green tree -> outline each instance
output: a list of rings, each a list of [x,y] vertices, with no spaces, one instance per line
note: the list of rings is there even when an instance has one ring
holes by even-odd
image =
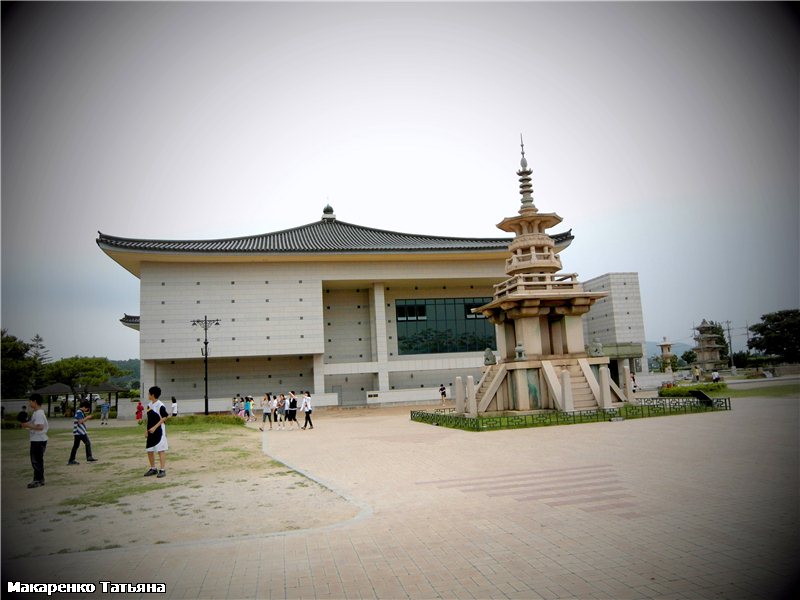
[[[733,353],[733,358],[734,366],[738,368],[745,368],[750,366],[751,361],[752,357],[750,353],[746,351],[739,351]]]
[[[29,356],[34,359],[35,363],[32,386],[34,390],[43,386],[44,376],[44,368],[46,364],[52,361],[49,351],[45,346],[43,338],[37,333],[31,340],[29,344],[30,348],[29,352]]]
[[[748,342],[748,348],[754,349],[769,355],[779,356],[782,361],[793,363],[800,361],[800,309],[793,309],[774,312],[762,315],[760,323],[750,326],[749,330],[754,336]]]
[[[85,357],[75,356],[47,364],[45,371],[45,380],[49,383],[61,382],[70,386],[74,393],[79,392],[87,386],[96,385],[103,383],[113,377],[118,377],[124,375],[123,371],[106,358],[102,357]]]
[[[696,353],[692,350],[686,350],[681,356],[682,360],[689,365],[691,365],[695,363],[697,359]]]
[[[662,369],[662,363],[660,355],[653,354],[648,359],[648,367],[650,371],[655,372],[660,372]]]
[[[30,390],[33,382],[36,365],[35,361],[29,354],[31,345],[10,334],[4,329],[0,332],[2,348],[2,380],[0,386],[0,393],[3,398],[21,398],[26,396]]]

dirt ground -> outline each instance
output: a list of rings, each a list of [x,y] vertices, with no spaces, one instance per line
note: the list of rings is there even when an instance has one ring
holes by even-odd
[[[96,463],[87,463],[82,444],[77,454],[78,465],[66,465],[74,437],[66,419],[52,419],[45,459],[45,486],[31,490],[26,487],[32,477],[27,430],[2,430],[2,555],[6,558],[76,552],[148,544],[258,535],[324,526],[351,519],[358,514],[359,508],[328,489],[266,457],[261,450],[261,437],[257,429],[229,427],[200,432],[168,427],[169,449],[166,478],[142,477],[147,468],[143,426],[116,424],[102,428],[97,421],[87,422]]]

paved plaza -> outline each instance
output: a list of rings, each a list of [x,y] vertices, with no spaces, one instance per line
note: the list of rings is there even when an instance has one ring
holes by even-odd
[[[356,502],[362,508],[357,518],[331,527],[231,540],[221,531],[209,531],[209,541],[189,544],[173,543],[4,562],[5,575],[18,572],[22,581],[167,582],[167,598],[606,598],[789,598],[791,577],[798,571],[798,519],[800,402],[795,398],[734,398],[732,411],[557,427],[473,433],[410,422],[407,408],[315,412],[315,430],[266,432],[260,440],[267,453]]]

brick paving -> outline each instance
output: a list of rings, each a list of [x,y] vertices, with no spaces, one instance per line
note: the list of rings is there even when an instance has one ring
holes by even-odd
[[[790,398],[733,399],[733,411],[558,427],[473,433],[410,422],[407,408],[375,409],[354,412],[316,411],[314,431],[268,431],[260,441],[267,454],[299,470],[357,503],[362,511],[354,520],[328,527],[236,540],[221,538],[193,544],[177,543],[3,562],[4,575],[14,572],[24,581],[166,581],[168,598],[446,598],[603,599],[788,598],[788,584],[798,571],[800,507],[799,455],[800,401]]]

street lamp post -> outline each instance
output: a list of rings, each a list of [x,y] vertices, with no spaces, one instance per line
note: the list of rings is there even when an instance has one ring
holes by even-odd
[[[202,320],[198,319],[195,319],[191,321],[192,326],[201,326],[204,330],[204,348],[200,350],[204,358],[204,383],[205,415],[209,415],[208,394],[208,329],[214,325],[218,326],[220,323],[220,319],[213,319],[209,320],[206,315]]]

